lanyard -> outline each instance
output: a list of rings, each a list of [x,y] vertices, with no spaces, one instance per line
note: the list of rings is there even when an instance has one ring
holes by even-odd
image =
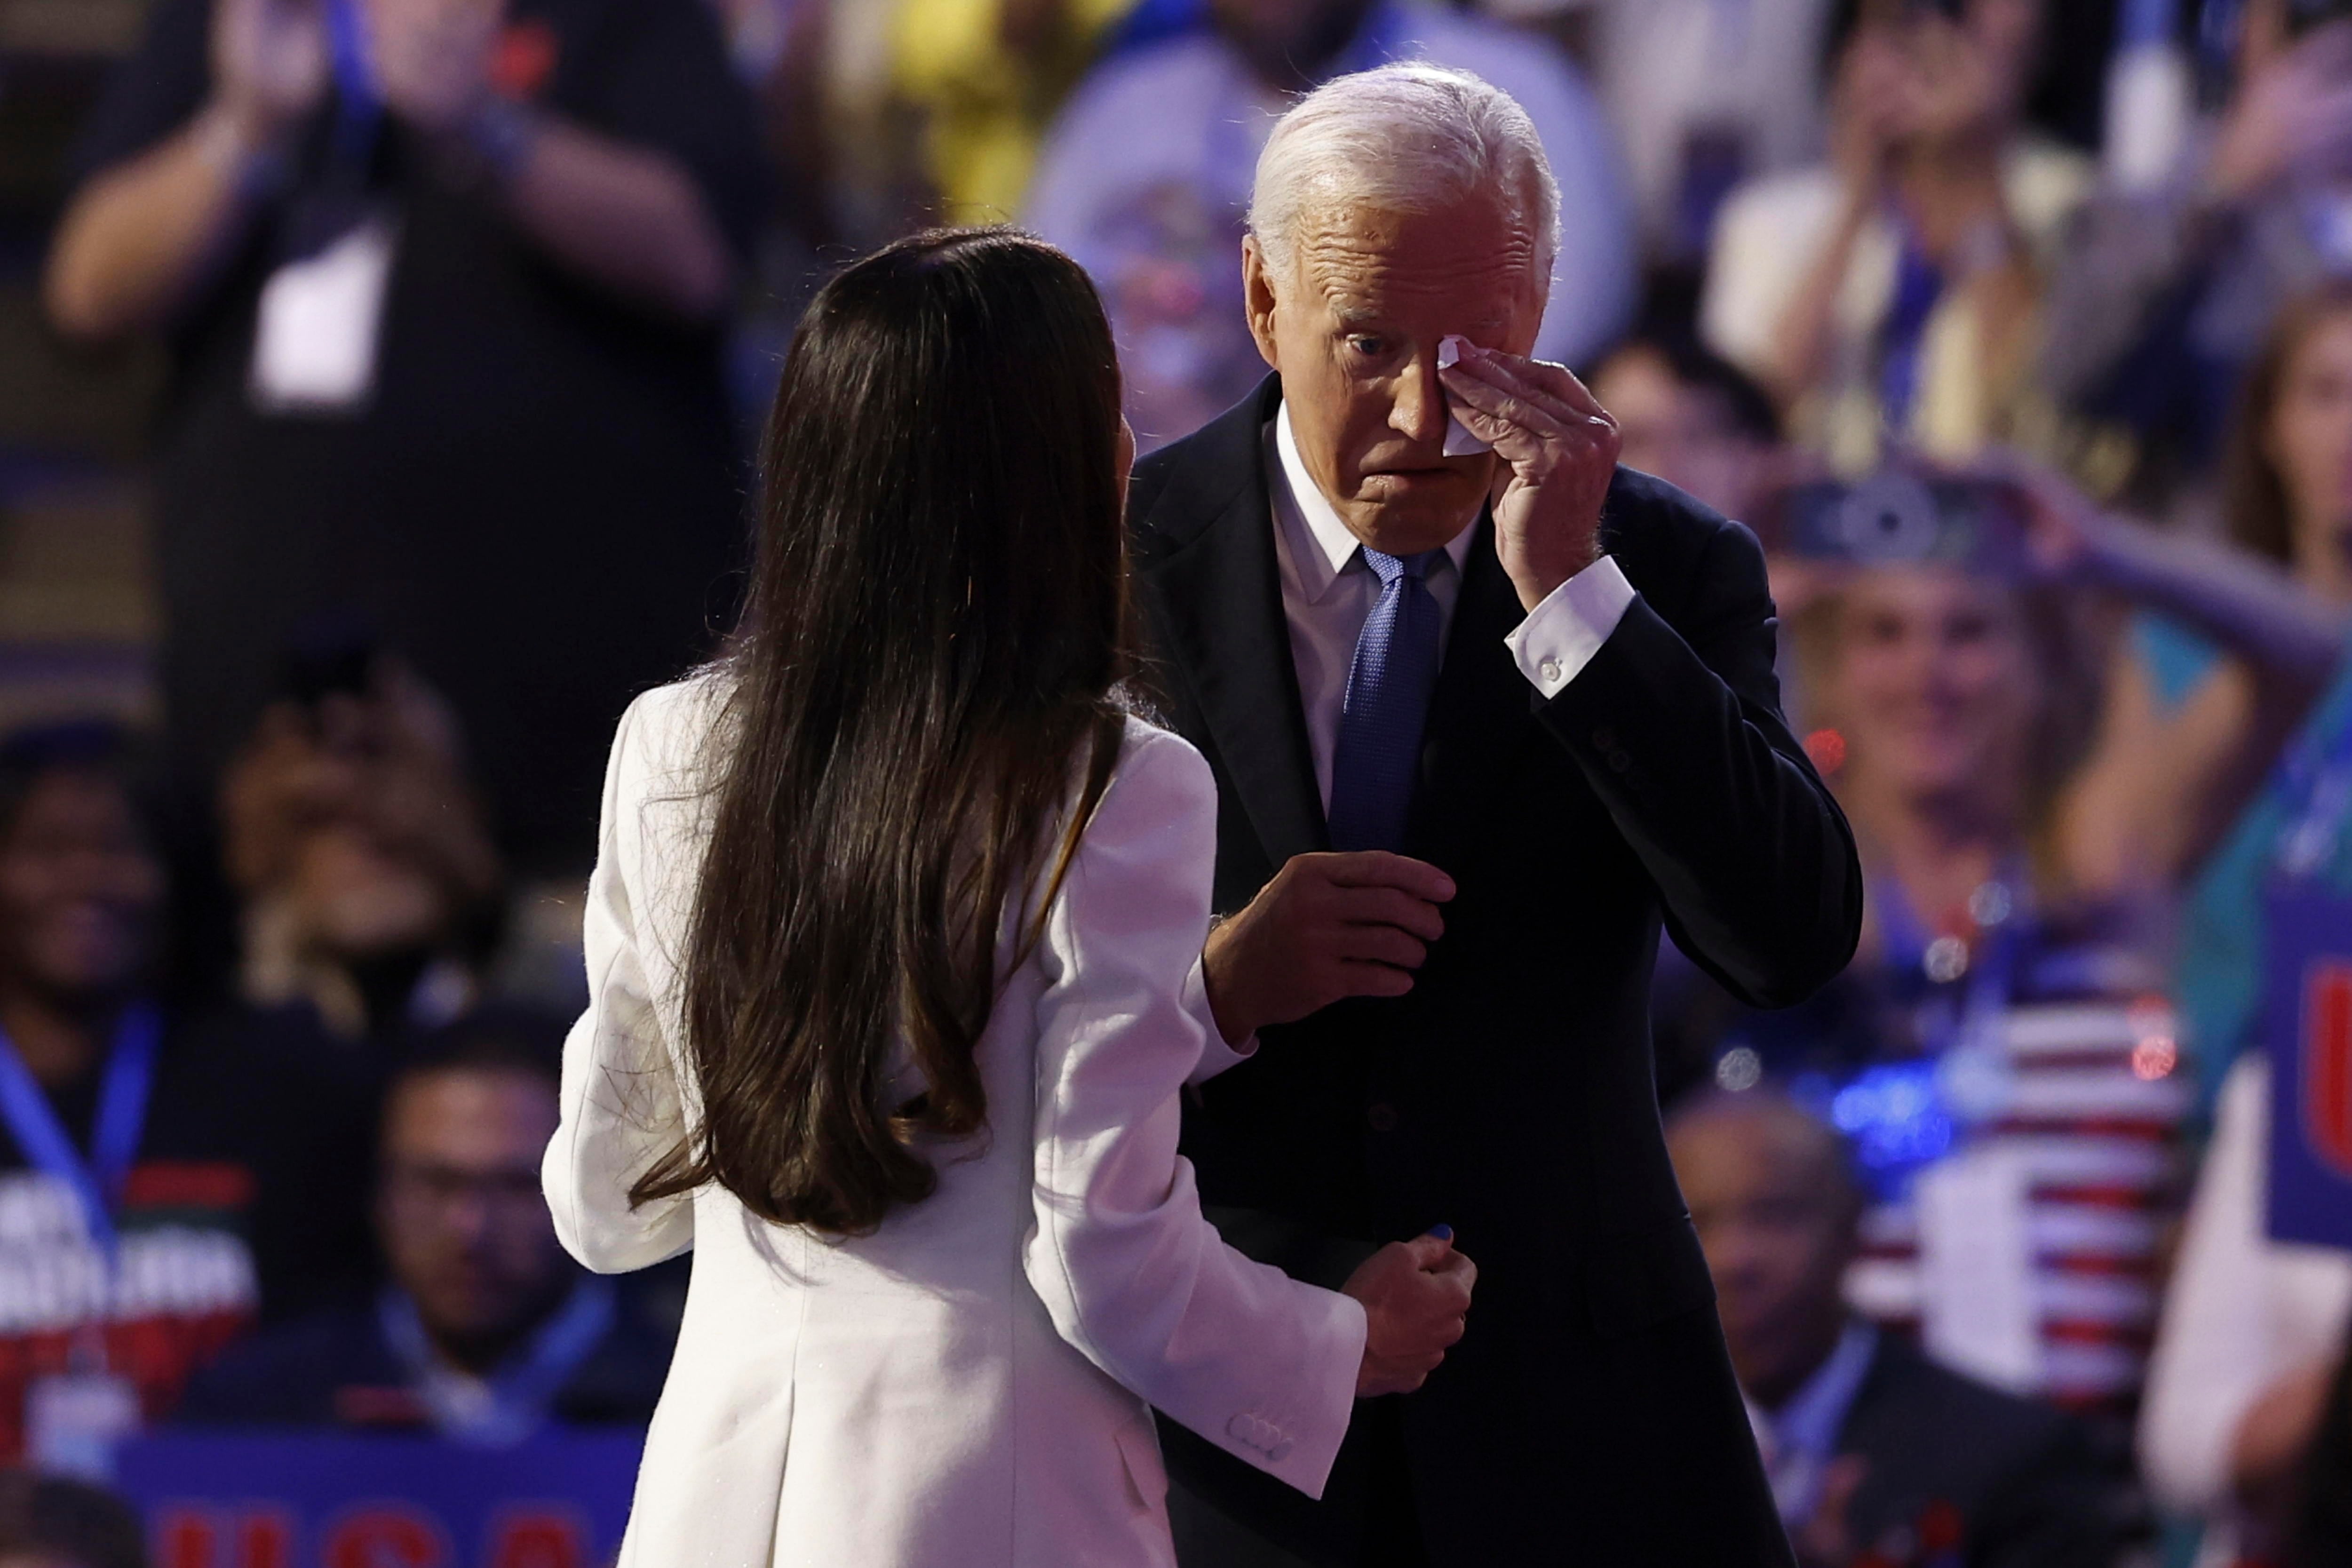
[[[142,1138],[162,1031],[160,1017],[152,1007],[142,1004],[127,1008],[114,1034],[101,1086],[89,1160],[83,1159],[12,1041],[0,1032],[0,1117],[28,1161],[45,1173],[66,1184],[77,1194],[91,1240],[110,1261],[119,1248],[112,1212]]]
[[[521,1440],[536,1429],[564,1384],[612,1330],[615,1318],[614,1292],[607,1280],[590,1279],[576,1286],[563,1305],[532,1336],[523,1353],[481,1380],[467,1379],[448,1370],[435,1353],[413,1299],[399,1289],[387,1289],[379,1300],[379,1321],[395,1354],[406,1364],[436,1425],[447,1436],[490,1446],[507,1446]]]
[[[2026,911],[2012,893],[2010,907],[2000,911],[1999,919],[1982,921],[1987,937],[1970,957],[1959,1017],[1930,1045],[1937,1053],[1950,1044],[1990,1044],[2014,992],[2025,942]],[[1892,878],[1874,879],[1869,891],[1875,907],[1881,938],[1889,964],[1907,975],[1924,975],[1931,937]],[[2007,890],[2025,886],[2023,860],[2014,858],[1997,874],[1993,885]]]
[[[334,145],[338,161],[352,171],[363,172],[373,150],[383,107],[368,56],[366,31],[354,0],[326,0],[325,16],[338,103]]]

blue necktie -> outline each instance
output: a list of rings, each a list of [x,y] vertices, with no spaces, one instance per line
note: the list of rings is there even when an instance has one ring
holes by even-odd
[[[1328,821],[1334,850],[1400,849],[1415,781],[1424,721],[1440,660],[1439,609],[1423,579],[1441,552],[1435,550],[1402,559],[1362,547],[1360,554],[1381,582],[1381,595],[1360,631],[1351,663],[1336,742]]]

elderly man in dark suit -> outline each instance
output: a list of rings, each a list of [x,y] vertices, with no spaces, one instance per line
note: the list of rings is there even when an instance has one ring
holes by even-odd
[[[1555,247],[1558,195],[1524,112],[1484,81],[1424,65],[1394,65],[1328,83],[1284,116],[1261,155],[1244,256],[1250,328],[1274,374],[1244,404],[1137,467],[1129,508],[1150,675],[1168,719],[1210,759],[1221,789],[1215,926],[1204,954],[1205,997],[1217,1026],[1187,1107],[1185,1141],[1209,1211],[1234,1243],[1304,1278],[1339,1284],[1385,1235],[1451,1226],[1481,1270],[1468,1335],[1420,1392],[1363,1405],[1324,1502],[1287,1498],[1205,1444],[1165,1427],[1180,1558],[1201,1568],[1322,1563],[1779,1565],[1790,1560],[1714,1313],[1709,1279],[1666,1157],[1653,1083],[1645,996],[1660,927],[1735,994],[1760,1005],[1793,1004],[1842,968],[1857,940],[1862,890],[1850,831],[1778,710],[1772,608],[1754,538],[1657,479],[1617,467],[1615,426],[1569,371],[1530,359]]]

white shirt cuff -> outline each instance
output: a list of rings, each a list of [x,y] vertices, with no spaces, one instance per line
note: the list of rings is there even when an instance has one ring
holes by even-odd
[[[1197,960],[1187,976],[1181,1002],[1202,1027],[1204,1042],[1201,1058],[1186,1080],[1188,1086],[1197,1086],[1254,1056],[1259,1044],[1254,1033],[1235,1047],[1225,1044],[1216,1022],[1206,994],[1204,961]]]
[[[1636,594],[1613,558],[1605,554],[1548,595],[1505,640],[1523,675],[1546,700],[1555,697],[1581,671],[1616,628]]]

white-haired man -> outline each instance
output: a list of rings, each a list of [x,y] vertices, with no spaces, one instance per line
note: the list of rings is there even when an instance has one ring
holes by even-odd
[[[1217,907],[1204,972],[1218,1033],[1196,1078],[1184,1134],[1206,1205],[1234,1243],[1306,1279],[1341,1281],[1380,1237],[1450,1225],[1481,1269],[1468,1335],[1419,1394],[1365,1405],[1322,1503],[1286,1498],[1199,1440],[1168,1433],[1179,1555],[1193,1564],[1781,1564],[1789,1560],[1658,1126],[1644,1001],[1660,924],[1736,994],[1762,1005],[1792,1004],[1843,966],[1858,934],[1862,889],[1850,831],[1777,710],[1772,609],[1753,537],[1656,479],[1618,468],[1612,422],[1568,371],[1530,358],[1555,248],[1557,195],[1527,116],[1478,79],[1421,64],[1339,78],[1291,110],[1261,157],[1244,257],[1250,331],[1274,374],[1243,405],[1137,467],[1130,501],[1139,596],[1164,710],[1210,761],[1220,783]]]

